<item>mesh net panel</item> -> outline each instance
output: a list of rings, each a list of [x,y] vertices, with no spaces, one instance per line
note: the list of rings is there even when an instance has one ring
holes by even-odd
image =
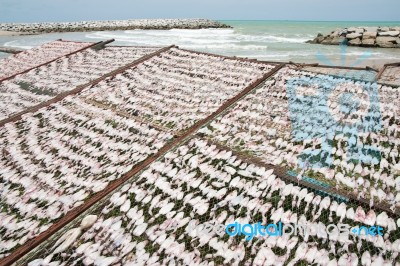
[[[108,119],[110,128],[104,134],[114,141],[111,146],[106,138],[101,144],[111,148],[121,145],[121,133],[126,132],[126,138],[136,133],[138,140],[126,144],[139,152],[153,144],[143,129],[129,133],[120,128],[120,119],[134,119],[158,132],[159,136],[176,137],[199,121],[204,121],[202,128],[173,147],[51,237],[17,263],[32,265],[160,265],[391,265],[399,263],[400,240],[398,227],[399,151],[399,90],[374,82],[302,71],[290,66],[285,67],[212,120],[205,119],[220,106],[269,71],[273,66],[247,61],[238,61],[189,52],[174,48],[116,76],[82,93],[61,105],[57,124],[48,119],[53,110],[44,110],[36,120],[47,119],[43,131],[61,124],[66,128],[72,112],[84,115],[96,113],[97,119]],[[12,199],[27,195],[22,183],[14,182],[10,171],[19,176],[24,168],[6,158],[19,155],[18,151],[29,150],[30,125],[27,120],[4,128],[1,137],[26,135],[24,142],[5,142],[1,147],[7,155],[2,162],[7,169],[7,183],[3,177],[2,189],[7,188],[7,195],[1,199],[3,220],[9,219],[11,227],[0,227],[2,254],[7,254],[5,241],[20,241],[16,221],[24,219]],[[76,124],[77,139],[84,133],[92,140],[99,131],[83,122]],[[104,163],[99,170],[123,155],[105,151]],[[85,149],[79,148],[71,162],[85,163]],[[75,173],[82,176],[82,188],[87,174],[77,164]],[[61,175],[51,184],[46,186],[63,187]],[[47,212],[50,205],[37,205]],[[30,182],[34,184],[39,176],[33,175]],[[95,149],[91,155],[96,158]]]

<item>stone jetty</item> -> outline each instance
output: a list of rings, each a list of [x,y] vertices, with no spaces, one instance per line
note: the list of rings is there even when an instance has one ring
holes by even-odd
[[[154,29],[158,30],[173,29],[191,29],[214,28],[230,28],[230,26],[217,21],[206,19],[136,19],[132,20],[123,20],[101,21],[62,22],[31,23],[0,23],[0,31],[18,32],[35,34],[40,33],[63,32],[101,31],[112,30],[123,30],[146,29]]]
[[[309,43],[313,43],[329,45],[337,45],[342,43],[346,43],[351,46],[371,47],[392,48],[400,48],[400,27],[349,27],[351,28],[337,29],[334,31],[327,35],[318,34],[318,36],[313,40],[307,42]]]

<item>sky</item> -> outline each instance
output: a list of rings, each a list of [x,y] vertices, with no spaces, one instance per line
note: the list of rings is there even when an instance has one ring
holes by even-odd
[[[400,21],[400,0],[273,0],[203,0],[199,1],[187,0],[145,0],[141,1],[129,0],[0,0],[0,22],[31,22],[64,21],[99,20],[147,18],[205,18],[221,20],[297,20],[320,21]]]

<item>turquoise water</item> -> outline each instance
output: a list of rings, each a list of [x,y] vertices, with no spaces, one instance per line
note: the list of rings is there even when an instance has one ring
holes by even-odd
[[[271,61],[291,61],[308,63],[317,62],[326,64],[345,65],[352,65],[362,57],[367,57],[356,65],[363,66],[367,65],[377,66],[385,62],[391,62],[400,61],[400,49],[389,49],[349,47],[345,51],[341,51],[339,46],[331,46],[311,44],[306,44],[305,41],[312,39],[319,33],[327,34],[338,28],[354,26],[400,26],[400,22],[316,22],[294,21],[222,21],[234,27],[231,29],[172,30],[149,30],[115,31],[72,33],[62,33],[26,36],[0,37],[0,45],[28,48],[39,45],[45,42],[60,38],[71,40],[82,40],[98,41],[112,38],[116,39],[115,44],[124,45],[143,45],[164,46],[175,44],[184,48],[227,55],[233,55]],[[346,62],[340,61],[343,56]]]
[[[400,22],[317,22],[295,21],[222,21],[234,27],[237,34],[245,37],[248,41],[242,42],[241,45],[254,45],[260,47],[264,45],[267,46],[265,50],[254,53],[260,58],[267,60],[272,60],[279,59],[283,61],[311,62],[330,63],[337,65],[342,65],[341,56],[344,55],[346,61],[343,65],[353,65],[361,56],[366,56],[367,60],[361,62],[359,65],[373,65],[385,61],[400,61],[400,50],[396,49],[375,49],[355,47],[347,47],[346,51],[341,51],[338,46],[330,46],[304,43],[306,41],[315,38],[318,33],[328,34],[338,28],[365,26],[400,26]],[[323,62],[317,54],[320,54],[328,59]],[[248,56],[246,52],[241,55]]]

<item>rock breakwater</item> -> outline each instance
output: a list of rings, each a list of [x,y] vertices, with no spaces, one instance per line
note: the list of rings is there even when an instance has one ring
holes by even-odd
[[[150,29],[164,30],[169,29],[191,29],[214,28],[230,28],[230,26],[217,21],[206,19],[135,19],[133,20],[123,20],[101,21],[62,22],[34,23],[0,23],[0,30],[4,31],[30,33],[70,32],[95,31],[118,30]]]
[[[400,27],[350,27],[352,28],[337,29],[329,34],[327,35],[318,34],[318,36],[313,40],[307,42],[309,43],[313,43],[329,45],[337,45],[342,43],[346,43],[351,46],[371,47],[390,48],[400,48]]]

